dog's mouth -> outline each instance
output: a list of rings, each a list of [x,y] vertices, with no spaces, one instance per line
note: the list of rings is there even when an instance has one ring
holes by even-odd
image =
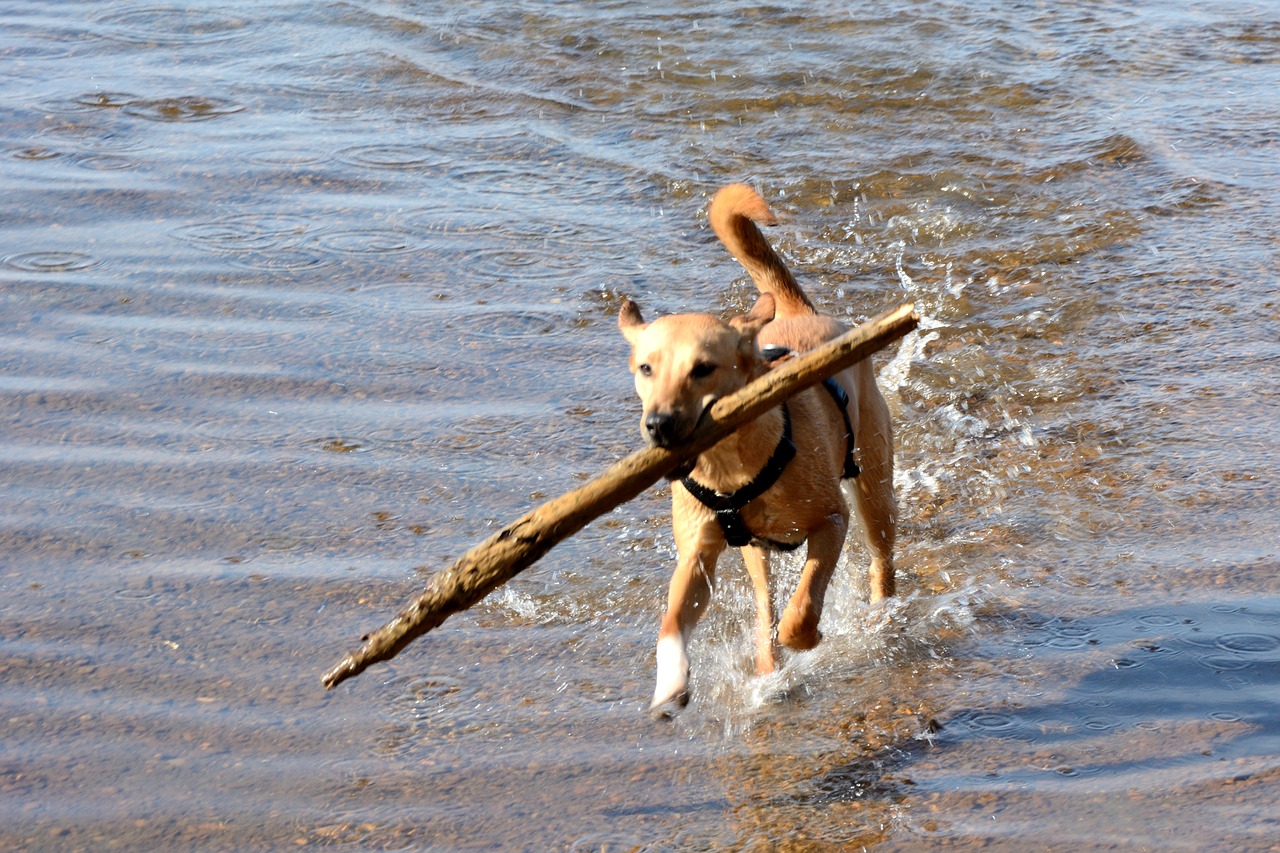
[[[691,427],[689,434],[686,438],[696,433],[707,418],[711,408],[718,401],[719,397],[713,396],[708,398],[706,403]]]
[[[700,412],[681,440],[681,444],[685,443],[697,433],[709,416],[710,410],[718,400],[720,398],[714,396],[709,398]]]
[[[718,398],[710,398],[689,426],[675,431],[670,428],[674,425],[675,418],[669,419],[660,428],[657,422],[651,425],[647,417],[643,431],[647,442],[652,446],[673,451],[677,451],[695,435],[707,419],[709,411]],[[665,476],[670,480],[682,479],[688,476],[696,466],[698,457],[694,456],[670,472]]]
[[[689,476],[696,467],[698,460],[696,456],[664,475],[668,481],[672,481],[683,480]]]
[[[646,414],[642,419],[641,432],[647,443],[653,446],[670,450],[678,450],[694,436],[707,418],[709,410],[718,398],[711,398],[691,421],[677,411],[668,413],[654,411]]]
[[[698,457],[694,456],[667,474],[666,478],[671,481],[682,480],[689,476],[697,465]],[[703,408],[685,437],[685,441],[697,432],[707,417],[710,410],[718,398],[712,396]]]

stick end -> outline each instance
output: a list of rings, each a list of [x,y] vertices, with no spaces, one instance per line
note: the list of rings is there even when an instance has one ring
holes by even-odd
[[[324,674],[322,678],[322,684],[327,690],[331,690],[347,679],[359,674],[363,669],[358,663],[353,656],[347,656],[336,666]]]

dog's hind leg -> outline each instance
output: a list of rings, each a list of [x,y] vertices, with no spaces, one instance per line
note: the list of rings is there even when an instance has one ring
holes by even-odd
[[[854,496],[866,543],[872,555],[869,571],[870,599],[872,603],[894,596],[896,589],[893,553],[896,535],[897,508],[893,482],[893,447],[892,426],[887,406],[879,393],[869,394],[864,391],[859,397],[858,434],[860,473],[853,485]]]
[[[757,675],[764,675],[774,671],[777,664],[777,646],[773,633],[773,603],[770,585],[769,556],[767,551],[757,546],[745,546],[741,551],[753,585],[756,608],[756,617],[754,639]]]

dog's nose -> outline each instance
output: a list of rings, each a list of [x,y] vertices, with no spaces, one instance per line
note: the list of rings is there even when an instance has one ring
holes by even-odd
[[[644,428],[647,436],[651,443],[659,447],[668,447],[675,441],[675,417],[668,413],[651,412],[644,418]]]

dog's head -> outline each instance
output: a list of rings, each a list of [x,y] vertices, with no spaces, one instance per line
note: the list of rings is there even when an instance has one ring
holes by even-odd
[[[636,303],[626,299],[619,314],[619,326],[632,348],[630,366],[642,404],[641,433],[648,442],[659,447],[678,447],[690,438],[704,414],[717,399],[739,389],[765,369],[756,346],[757,333],[774,318],[775,304],[773,296],[763,293],[749,312],[726,321],[704,314],[666,315],[646,324]]]

